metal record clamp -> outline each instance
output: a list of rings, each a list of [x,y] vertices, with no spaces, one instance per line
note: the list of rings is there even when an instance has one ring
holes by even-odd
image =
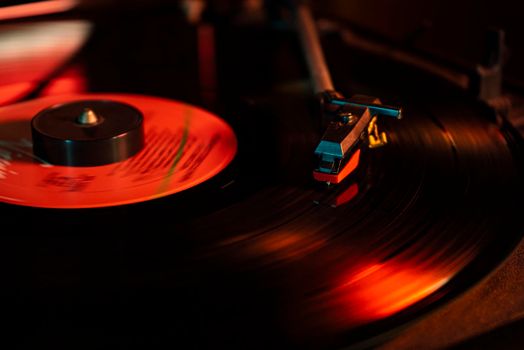
[[[327,127],[314,153],[318,159],[318,163],[312,175],[316,180],[331,183],[339,183],[358,166],[361,146],[366,137],[370,148],[379,147],[387,143],[387,135],[379,131],[377,125],[377,116],[386,116],[401,119],[401,108],[392,106],[383,105],[379,99],[375,97],[360,95],[355,95],[348,99],[335,90],[323,53],[315,24],[309,6],[302,2],[294,6],[297,29],[314,86],[314,91],[319,97],[324,118],[327,122]]]

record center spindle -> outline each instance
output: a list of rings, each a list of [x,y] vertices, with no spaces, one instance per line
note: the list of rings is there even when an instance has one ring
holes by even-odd
[[[101,118],[91,109],[90,108],[86,108],[83,112],[77,119],[77,123],[84,126],[90,126],[98,124],[101,120]]]
[[[83,100],[49,107],[36,115],[31,122],[34,154],[42,160],[54,165],[77,166],[96,166],[114,163],[125,160],[139,152],[144,145],[143,117],[141,112],[132,106],[120,102],[105,100]]]

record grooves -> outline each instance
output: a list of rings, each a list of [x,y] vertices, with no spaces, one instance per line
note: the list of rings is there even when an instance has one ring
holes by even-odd
[[[123,81],[120,95],[96,93],[117,82],[103,83],[107,72],[92,73],[92,91],[66,96],[51,96],[0,108],[0,192],[1,256],[5,258],[4,279],[14,300],[7,312],[14,335],[22,329],[31,329],[29,343],[51,344],[58,338],[64,347],[76,346],[81,338],[85,347],[113,343],[132,348],[189,344],[199,348],[315,348],[368,347],[381,343],[394,331],[453,299],[491,272],[521,239],[523,227],[518,204],[522,196],[522,141],[510,125],[498,125],[491,110],[459,89],[424,72],[344,47],[339,37],[325,39],[326,55],[343,91],[380,95],[387,102],[400,102],[405,112],[403,120],[381,122],[390,142],[382,149],[362,148],[359,168],[338,185],[329,187],[311,179],[313,151],[321,132],[300,53],[293,38],[277,30],[246,29],[242,32],[225,25],[217,32],[218,103],[208,111],[178,100],[190,92],[170,79],[141,90]],[[145,149],[124,161],[94,167],[43,166],[31,160],[30,119],[51,104],[102,98],[128,103],[144,114]],[[123,175],[113,182],[101,177],[99,183],[63,180],[64,176],[99,176],[113,173]],[[90,49],[111,45],[101,28],[90,44]],[[122,71],[129,74],[144,62],[123,61]],[[96,63],[107,57],[111,68],[120,60],[101,50]],[[267,77],[252,67],[258,65],[275,74]],[[190,51],[182,44],[175,49],[183,57]],[[199,152],[182,151],[187,141]],[[232,37],[246,44],[239,46],[226,39]],[[166,98],[150,97],[160,89]],[[23,183],[11,180],[28,174]],[[184,124],[188,113],[192,114],[191,124]],[[259,39],[256,43],[243,39],[254,36]]]

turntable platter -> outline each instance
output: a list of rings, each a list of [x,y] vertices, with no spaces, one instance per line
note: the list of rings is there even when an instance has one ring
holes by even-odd
[[[121,201],[112,207],[64,209],[21,206],[12,202],[0,204],[0,222],[4,228],[0,240],[1,254],[6,260],[2,273],[14,296],[6,307],[12,334],[31,333],[24,341],[30,344],[59,344],[69,347],[115,344],[138,348],[187,344],[200,348],[339,348],[343,346],[371,346],[384,340],[391,332],[453,298],[488,274],[521,239],[522,143],[509,125],[498,123],[492,112],[457,88],[413,68],[346,49],[337,37],[326,40],[327,57],[342,92],[375,94],[404,106],[404,119],[382,125],[390,140],[387,146],[376,150],[363,149],[358,169],[337,186],[327,187],[311,179],[312,151],[319,136],[318,119],[307,93],[299,54],[291,38],[278,31],[225,29],[217,34],[218,101],[213,113],[231,124],[238,139],[238,154],[228,166],[225,161],[199,183],[148,201]],[[151,57],[124,60],[122,51],[117,57],[96,48],[131,44],[108,39],[103,27],[90,47],[97,53],[94,61],[123,71],[89,69],[92,90],[117,89],[148,95],[160,94],[171,98],[161,100],[171,107],[183,105],[179,100],[192,90],[170,78],[184,67],[166,71],[166,81],[134,75]],[[136,97],[127,101],[146,114],[151,105]],[[176,47],[183,59],[190,51],[182,43]],[[109,78],[116,76],[136,77],[129,82]],[[161,76],[156,67],[147,66],[155,77]],[[227,155],[232,159],[236,152],[234,146]],[[132,38],[133,45],[148,45]]]

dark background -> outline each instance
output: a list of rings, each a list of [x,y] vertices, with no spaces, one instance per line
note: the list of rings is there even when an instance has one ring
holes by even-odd
[[[522,6],[515,1],[461,0],[457,1],[449,0],[412,1],[408,0],[331,0],[315,2],[317,13],[333,18],[340,18],[385,39],[404,47],[419,50],[459,65],[473,67],[483,59],[486,33],[489,28],[505,29],[508,50],[506,56],[505,77],[509,83],[524,86],[524,49],[522,45],[524,34],[524,27],[522,21]]]

